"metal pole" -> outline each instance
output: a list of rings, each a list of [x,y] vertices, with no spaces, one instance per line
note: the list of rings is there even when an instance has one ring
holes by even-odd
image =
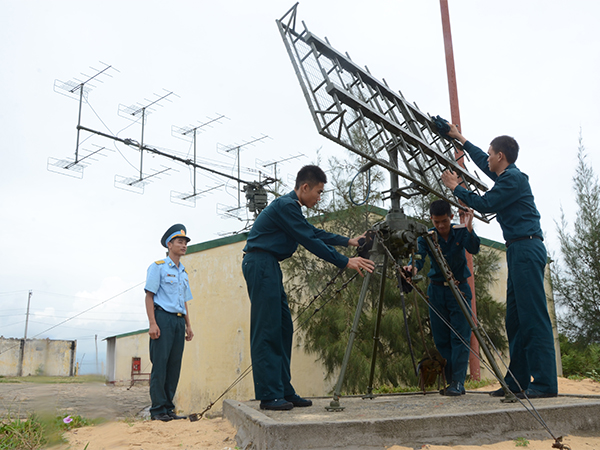
[[[30,307],[30,302],[32,295],[32,290],[29,291],[27,308],[26,317],[26,321],[24,334],[24,338],[25,340],[27,339],[28,327],[28,323]]]
[[[78,116],[77,137],[75,156],[75,163],[79,162],[78,161],[78,150],[80,139],[80,133],[81,115],[82,107],[83,87],[84,87],[83,82],[79,87],[80,91],[79,108]]]
[[[145,115],[145,108],[142,108],[142,121],[141,138],[141,142],[139,146],[140,152],[140,180],[144,179],[143,178],[143,159],[144,141],[144,137]]]
[[[339,376],[334,392],[333,399],[330,403],[330,406],[325,408],[330,411],[340,411],[345,408],[340,406],[339,399],[345,374],[353,346],[354,340],[357,334],[364,301],[367,293],[371,275],[371,273],[367,273],[364,279],[356,309],[354,320],[350,333]]]
[[[385,290],[386,272],[387,270],[388,258],[387,253],[384,256],[380,282],[378,311],[377,313],[376,324],[373,339],[373,344],[371,366],[370,370],[369,383],[367,389],[367,395],[363,398],[374,398],[373,392],[373,388],[376,365],[377,350],[380,342],[380,328],[383,309],[383,305]]]
[[[194,168],[193,166],[194,172],[194,195],[196,195],[196,169],[195,164],[197,159],[196,140],[196,133],[197,129],[195,127],[194,132],[193,138],[194,152]]]
[[[451,120],[461,131],[461,126],[456,76],[455,69],[449,13],[448,0],[440,0],[442,22],[448,83],[451,114]],[[468,282],[472,292],[471,309],[473,314],[473,318],[476,318],[476,299],[474,281],[474,271],[472,254],[466,253],[467,264],[472,275],[469,277]],[[470,357],[470,377],[475,380],[480,380],[480,364],[478,359],[471,352]],[[459,165],[464,168],[463,150],[455,149],[455,157]],[[479,354],[479,343],[473,333],[470,341],[471,347],[476,354]],[[461,223],[463,222],[461,217]]]

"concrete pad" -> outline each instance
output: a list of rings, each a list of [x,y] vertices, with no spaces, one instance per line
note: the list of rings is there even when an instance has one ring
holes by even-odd
[[[444,397],[435,392],[427,395],[417,394],[384,395],[367,401],[359,397],[344,397],[339,401],[346,409],[341,412],[330,412],[325,409],[330,404],[331,398],[313,398],[313,406],[278,412],[260,410],[258,401],[243,402],[231,400],[224,400],[223,413],[237,430],[236,440],[241,449],[251,450],[300,450],[305,449],[320,450],[342,448],[346,449],[381,450],[393,445],[420,447],[425,444],[448,445],[479,445],[524,437],[530,439],[552,438],[574,433],[591,433],[600,431],[600,396],[591,397],[561,396],[554,398],[531,400],[534,410],[528,402],[518,403],[505,403],[484,393],[468,392],[462,397]],[[536,420],[536,410],[545,425]]]

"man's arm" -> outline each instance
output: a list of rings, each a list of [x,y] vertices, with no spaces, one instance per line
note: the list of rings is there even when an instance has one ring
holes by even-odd
[[[413,262],[412,256],[409,261],[408,265],[403,268],[410,272],[414,275],[424,267],[425,259],[428,253],[428,246],[423,237],[418,237],[417,242],[418,246],[415,255],[419,255],[422,257],[419,259],[415,259]]]
[[[151,339],[158,339],[160,336],[160,330],[156,322],[155,316],[154,303],[153,299],[155,294],[149,291],[146,291],[145,302],[146,310],[149,322],[149,334]]]
[[[521,194],[521,189],[519,181],[515,175],[510,173],[512,171],[506,171],[498,179],[491,189],[481,196],[468,190],[461,186],[456,184],[452,188],[453,180],[447,181],[451,176],[447,170],[443,175],[442,180],[447,187],[453,190],[454,195],[470,207],[482,213],[496,213],[504,209],[517,200]]]
[[[185,319],[186,327],[186,335],[185,339],[186,341],[190,341],[193,339],[194,335],[193,330],[192,332],[191,324],[189,316],[189,311],[188,304],[186,301],[185,305],[186,311]]]
[[[465,249],[471,254],[478,254],[480,247],[480,238],[476,234],[473,228],[473,222],[474,214],[472,209],[468,208],[465,210],[460,210],[459,215],[465,225],[467,231],[464,235],[462,239],[462,244]]]
[[[463,145],[463,150],[467,152],[475,164],[490,178],[495,181],[497,177],[497,175],[489,170],[487,159],[488,155],[484,151],[467,140],[458,130],[456,125],[448,123],[450,130],[447,134],[448,136],[457,140]]]

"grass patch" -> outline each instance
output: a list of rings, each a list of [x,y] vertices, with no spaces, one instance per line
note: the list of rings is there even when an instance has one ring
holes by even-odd
[[[418,386],[382,386],[374,389],[373,390],[373,394],[405,393],[418,392],[422,392]],[[480,381],[470,380],[466,380],[465,385],[465,390],[472,390],[487,386],[492,384],[496,382],[496,380],[485,379]],[[437,390],[437,384],[433,387],[429,387],[428,390]]]
[[[0,383],[26,383],[49,384],[77,384],[95,382],[106,382],[106,378],[101,375],[81,375],[83,376],[69,377],[47,376],[8,377],[0,376]]]
[[[465,382],[465,389],[468,390],[473,390],[488,386],[493,384],[497,382],[497,380],[493,379],[473,380],[467,379]]]
[[[92,420],[86,419],[80,416],[47,416],[31,414],[25,419],[13,417],[10,413],[0,421],[0,449],[5,450],[32,450],[67,442],[63,436],[63,432],[76,428],[87,426],[91,426],[101,422],[100,420]]]
[[[515,446],[520,447],[526,447],[528,446],[530,442],[525,438],[524,437],[520,437],[514,440],[515,444]]]

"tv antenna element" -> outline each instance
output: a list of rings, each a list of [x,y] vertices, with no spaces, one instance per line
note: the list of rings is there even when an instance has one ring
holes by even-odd
[[[94,156],[107,156],[100,153],[104,150],[108,150],[104,147],[98,148],[92,151],[86,151],[85,157],[80,155],[80,137],[79,126],[81,125],[82,107],[84,99],[87,103],[88,93],[97,86],[93,83],[103,83],[103,77],[112,77],[111,71],[119,71],[113,67],[104,63],[99,62],[106,67],[100,69],[90,68],[94,72],[90,75],[82,73],[83,79],[74,78],[65,82],[59,80],[55,80],[54,85],[54,91],[60,94],[79,101],[76,148],[74,159],[60,159],[49,157],[47,164],[47,169],[53,172],[77,178],[83,178],[84,168],[88,165],[89,161],[95,161]]]

